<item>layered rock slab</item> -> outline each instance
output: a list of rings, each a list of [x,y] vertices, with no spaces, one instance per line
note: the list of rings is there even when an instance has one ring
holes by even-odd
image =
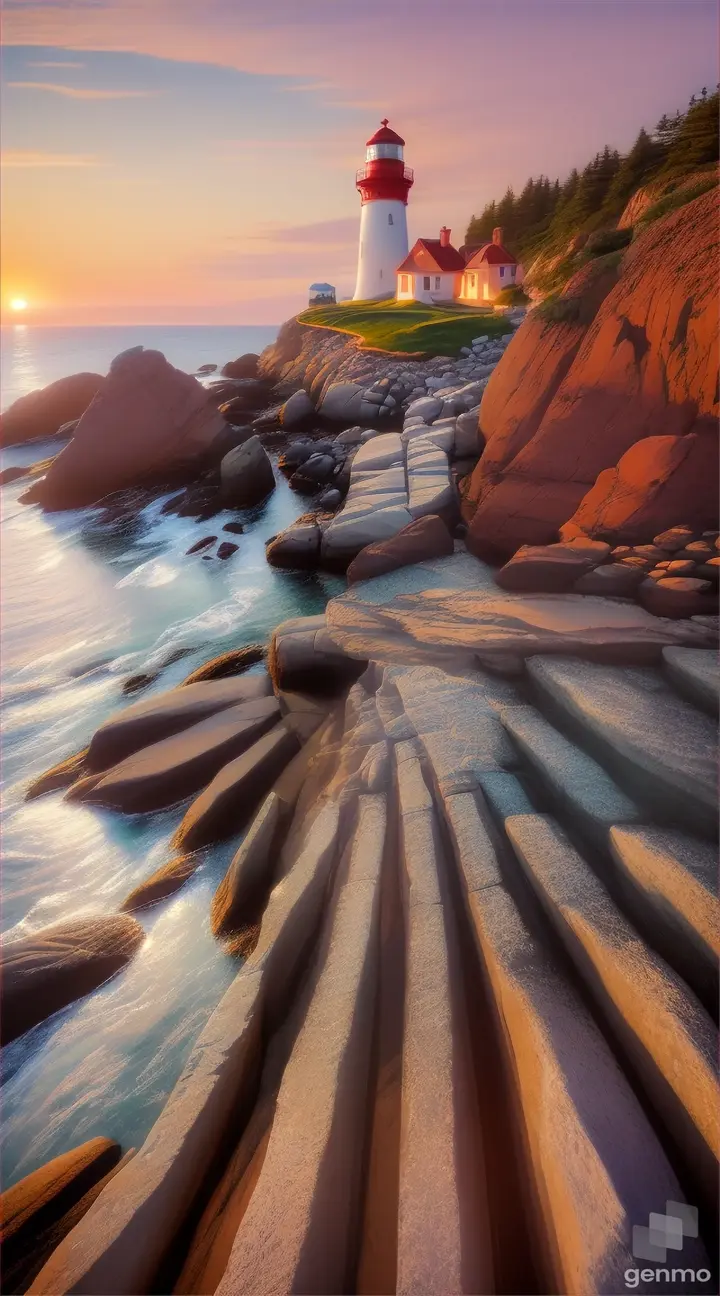
[[[121,1157],[121,1146],[112,1139],[97,1137],[51,1160],[10,1187],[0,1197],[0,1239],[3,1261],[3,1291],[24,1291],[40,1265],[36,1257],[48,1254],[54,1240],[59,1241],[63,1231],[68,1232],[71,1221],[82,1207],[84,1198],[114,1170]]]
[[[301,964],[313,942],[338,848],[339,807],[330,803],[324,805],[304,846],[292,868],[274,890],[263,918],[259,942],[204,1028],[162,1112],[141,1149],[101,1195],[86,1216],[58,1248],[34,1282],[30,1291],[48,1296],[70,1291],[95,1296],[100,1292],[115,1296],[151,1290],[161,1261],[182,1228],[205,1174],[221,1144],[233,1114],[246,1100],[262,1054],[262,1031],[270,1029],[295,982]]]
[[[466,902],[478,950],[490,987],[526,1158],[525,1205],[543,1243],[538,1260],[547,1284],[539,1289],[573,1292],[613,1292],[621,1290],[632,1253],[632,1231],[637,1218],[645,1219],[651,1211],[664,1212],[667,1199],[682,1201],[682,1194],[670,1165],[630,1086],[583,1003],[524,924],[512,899],[501,885],[478,886],[463,872]],[[701,1266],[707,1263],[702,1244],[694,1241],[691,1263]]]
[[[528,673],[547,703],[560,711],[571,723],[580,740],[597,749],[604,763],[645,803],[652,805],[655,816],[663,819],[671,815],[689,830],[712,836],[717,831],[717,804],[716,783],[717,741],[716,728],[710,718],[676,696],[657,673],[643,668],[603,666],[574,658],[534,657],[528,661]]]
[[[670,647],[663,650],[663,664],[669,677],[679,690],[693,702],[711,715],[717,715],[720,708],[720,664],[716,650],[705,650],[687,649],[676,647]]]
[[[233,835],[245,826],[260,801],[300,746],[297,735],[282,721],[259,739],[240,756],[224,765],[204,790],[190,806],[173,838],[173,845],[185,851],[193,851]]]
[[[397,1293],[441,1291],[472,1292],[491,1290],[493,1280],[482,1144],[471,1070],[470,1052],[457,957],[457,936],[443,866],[438,824],[431,796],[423,778],[416,742],[400,742],[396,748],[401,824],[401,857],[407,944],[402,1076],[397,1263]]]
[[[359,797],[357,825],[345,879],[340,873],[327,939],[319,951],[320,971],[308,1011],[281,1083],[271,1134],[260,1174],[217,1292],[219,1296],[240,1291],[264,1296],[271,1291],[337,1292],[347,1289],[352,1280],[357,1213],[359,1208],[371,1042],[378,968],[379,884],[385,838],[385,798]]]
[[[617,864],[629,912],[649,927],[653,944],[696,992],[711,1013],[717,1014],[718,964],[720,957],[720,903],[718,899],[717,852],[713,846],[673,830],[653,826],[617,825],[609,833],[609,845]]]
[[[429,656],[446,661],[452,657],[470,660],[479,653],[486,660],[509,653],[523,657],[544,653],[577,654],[607,661],[653,661],[659,658],[662,648],[673,644],[705,646],[710,632],[694,623],[664,621],[631,604],[574,594],[526,595],[503,593],[493,585],[479,584],[476,589],[443,590],[440,579],[438,586],[415,593],[398,593],[386,598],[382,587],[383,602],[373,599],[372,582],[356,586],[329,602],[326,613],[328,632],[335,643],[353,657],[386,661],[421,661]]]
[[[648,948],[613,903],[605,889],[553,819],[546,815],[510,816],[505,826],[517,857],[582,978],[681,1156],[702,1200],[711,1211],[715,1202],[720,1141],[720,1096],[716,1071],[717,1032],[713,1023],[691,991],[657,954]]]
[[[276,697],[265,697],[229,708],[173,736],[133,754],[112,768],[79,795],[81,800],[130,813],[155,811],[176,803],[199,791],[228,764],[250,747],[280,719],[280,709]]]
[[[227,708],[268,696],[273,690],[267,673],[239,678],[187,684],[133,704],[109,718],[95,731],[87,752],[87,769],[92,773],[102,772],[143,748],[176,734]]]
[[[501,713],[502,722],[515,743],[562,810],[569,814],[602,848],[606,845],[608,831],[614,825],[637,822],[641,816],[637,806],[610,777],[598,763],[560,733],[531,706],[519,705],[504,708]]]

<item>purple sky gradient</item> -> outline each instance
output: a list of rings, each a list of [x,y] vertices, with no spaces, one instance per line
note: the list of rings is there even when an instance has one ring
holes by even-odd
[[[331,280],[343,295],[352,292],[359,210],[353,179],[367,137],[385,114],[407,140],[406,158],[417,174],[409,209],[410,236],[432,235],[446,222],[459,242],[471,214],[532,174],[562,175],[607,143],[627,149],[640,126],[685,105],[691,93],[717,81],[717,13],[712,0],[362,0],[136,0],[4,0],[4,78],[2,148],[8,164],[3,187],[3,264],[7,295],[28,297],[42,319],[84,322],[135,319],[277,322],[300,307],[313,280]]]

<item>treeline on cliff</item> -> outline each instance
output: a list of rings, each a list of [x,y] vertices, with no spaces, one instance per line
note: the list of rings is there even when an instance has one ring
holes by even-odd
[[[504,244],[526,262],[543,246],[558,246],[578,231],[594,231],[614,224],[637,189],[654,181],[668,185],[713,164],[719,157],[718,117],[719,105],[718,92],[710,93],[704,87],[699,96],[693,96],[685,112],[663,116],[651,132],[642,128],[626,156],[607,146],[593,157],[583,170],[574,169],[563,182],[543,176],[529,178],[519,195],[509,187],[502,199],[488,203],[479,217],[472,216],[466,232],[466,244],[477,245],[490,241],[495,226],[502,226]]]

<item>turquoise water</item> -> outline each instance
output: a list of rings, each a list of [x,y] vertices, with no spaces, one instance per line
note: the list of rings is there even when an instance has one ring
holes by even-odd
[[[86,511],[47,516],[18,502],[23,482],[3,487],[1,527],[3,736],[2,743],[3,930],[9,940],[74,915],[115,911],[129,890],[169,858],[168,840],[182,816],[181,807],[161,815],[128,818],[64,802],[59,792],[25,804],[24,787],[30,778],[85,745],[99,723],[123,704],[122,679],[160,663],[176,647],[190,647],[191,654],[165,671],[149,693],[178,682],[203,660],[228,647],[267,639],[274,626],[286,617],[316,613],[345,582],[320,574],[296,575],[271,569],[265,561],[264,542],[306,507],[276,470],[277,488],[264,504],[239,516],[247,527],[230,562],[206,563],[184,551],[203,534],[218,534],[229,513],[203,523],[160,514],[161,500],[144,510],[142,532],[130,543],[104,548],[93,542]],[[2,1145],[3,1180],[5,1187],[54,1156],[97,1134],[117,1138],[125,1148],[140,1145],[157,1115],[194,1041],[237,968],[222,952],[209,931],[209,900],[238,842],[232,842],[210,853],[204,866],[183,890],[141,918],[149,937],[127,969],[107,985],[3,1050]],[[3,452],[2,466],[44,457],[52,447],[37,445]],[[219,347],[201,335],[188,344],[194,356]],[[229,355],[255,348],[236,338]]]

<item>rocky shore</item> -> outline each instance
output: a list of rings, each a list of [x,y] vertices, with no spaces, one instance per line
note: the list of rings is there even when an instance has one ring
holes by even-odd
[[[622,257],[569,285],[555,313],[536,310],[496,342],[481,333],[461,356],[426,360],[364,352],[355,339],[290,321],[261,358],[241,358],[243,374],[207,388],[142,349],[117,358],[63,450],[37,475],[24,499],[48,509],[94,503],[108,524],[128,525],[139,500],[178,484],[168,506],[207,522],[223,508],[261,502],[276,484],[269,448],[306,505],[295,525],[268,541],[267,561],[282,568],[342,570],[349,583],[321,615],[285,621],[255,655],[227,654],[171,690],[128,704],[30,788],[122,815],[181,809],[165,862],[110,915],[46,931],[6,949],[5,1014],[15,1037],[87,992],[130,960],[144,937],[133,914],[182,888],[214,843],[233,841],[233,859],[211,902],[211,928],[238,968],[144,1144],[120,1164],[117,1145],[76,1148],[16,1186],[8,1209],[18,1290],[49,1293],[486,1292],[619,1292],[633,1263],[633,1229],[674,1202],[699,1224],[684,1241],[683,1265],[715,1273],[718,1157],[717,1006],[720,913],[716,888],[719,527],[708,480],[717,446],[717,375],[705,254],[717,236],[709,194],[692,203],[693,255],[686,256],[688,208],[647,231]],[[77,1183],[67,1199],[51,1185]]]

